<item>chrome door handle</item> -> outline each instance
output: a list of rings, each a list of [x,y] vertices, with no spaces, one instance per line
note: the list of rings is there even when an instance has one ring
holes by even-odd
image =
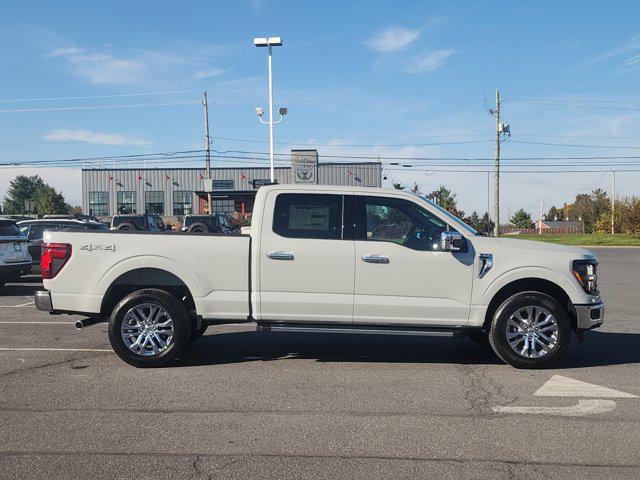
[[[294,256],[292,253],[280,252],[274,252],[276,251],[267,253],[267,257],[271,259],[278,260],[294,260]]]
[[[362,260],[369,263],[383,264],[387,264],[390,263],[390,259],[388,257],[384,256],[373,255],[367,255],[369,256],[364,256],[363,255]]]

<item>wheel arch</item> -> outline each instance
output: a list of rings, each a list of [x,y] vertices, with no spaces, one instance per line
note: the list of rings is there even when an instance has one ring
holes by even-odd
[[[486,310],[483,328],[487,329],[491,323],[494,314],[498,308],[506,299],[515,294],[527,291],[536,291],[547,295],[558,301],[567,313],[572,324],[574,331],[576,327],[576,319],[571,298],[561,286],[551,280],[535,277],[527,277],[514,280],[502,286],[492,297]]]
[[[150,267],[137,267],[120,274],[109,285],[106,290],[102,300],[100,311],[101,316],[105,317],[110,315],[112,310],[119,301],[127,295],[135,291],[148,288],[156,288],[164,290],[181,300],[189,312],[194,311],[196,309],[192,290],[178,275],[162,268]]]

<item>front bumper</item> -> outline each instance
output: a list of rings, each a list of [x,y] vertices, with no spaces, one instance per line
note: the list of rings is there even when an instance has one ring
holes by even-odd
[[[37,310],[49,312],[53,312],[53,308],[52,304],[51,295],[48,290],[39,290],[41,291],[36,291],[35,296],[35,305]]]
[[[578,331],[584,330],[588,330],[599,327],[601,326],[604,320],[604,303],[602,302],[595,304],[588,304],[586,305],[582,304],[574,305],[576,316],[576,326]]]

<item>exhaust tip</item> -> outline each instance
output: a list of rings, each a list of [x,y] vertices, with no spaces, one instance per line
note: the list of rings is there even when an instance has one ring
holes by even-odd
[[[79,320],[75,322],[75,328],[79,330],[83,328],[84,326],[84,324],[82,320]]]

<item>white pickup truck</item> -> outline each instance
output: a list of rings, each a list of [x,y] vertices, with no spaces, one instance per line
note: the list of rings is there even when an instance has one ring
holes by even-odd
[[[573,331],[580,334],[603,323],[605,309],[597,288],[597,256],[584,249],[514,239],[486,237],[420,195],[392,189],[282,185],[260,187],[256,197],[250,234],[236,236],[176,233],[69,231],[46,232],[41,264],[45,290],[36,293],[36,308],[54,313],[79,313],[91,317],[109,319],[109,339],[115,351],[125,362],[140,367],[165,365],[177,356],[211,324],[252,321],[263,331],[399,334],[441,336],[467,335],[477,342],[488,342],[501,359],[518,368],[548,367],[566,352]]]

